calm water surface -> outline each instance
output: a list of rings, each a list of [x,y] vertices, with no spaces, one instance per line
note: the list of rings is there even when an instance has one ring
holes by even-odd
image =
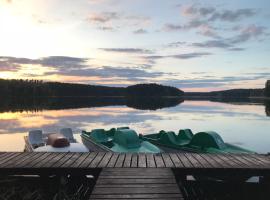
[[[0,151],[23,151],[24,147],[24,142],[23,137],[30,129],[41,129],[45,132],[55,132],[64,127],[69,127],[73,129],[76,134],[76,138],[80,140],[79,133],[83,130],[89,130],[97,128],[102,128],[109,129],[113,127],[128,126],[143,134],[156,132],[163,129],[166,130],[177,131],[184,128],[190,128],[193,132],[213,130],[219,133],[225,141],[231,143],[262,153],[270,152],[270,117],[267,116],[267,108],[262,104],[239,103],[235,104],[206,101],[184,101],[176,106],[172,107],[155,110],[140,110],[122,105],[98,107],[70,109],[31,111],[2,111],[0,114]]]

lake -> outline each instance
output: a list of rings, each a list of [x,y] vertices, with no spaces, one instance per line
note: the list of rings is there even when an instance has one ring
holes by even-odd
[[[162,100],[157,103],[155,101],[142,99],[133,101],[123,99],[113,100],[99,99],[91,100],[85,99],[82,101],[77,98],[70,100],[54,100],[49,102],[20,102],[20,103],[9,101],[0,106],[0,151],[23,151],[24,147],[24,142],[23,137],[32,129],[41,129],[45,132],[57,132],[64,127],[69,127],[73,129],[76,138],[80,140],[80,135],[81,130],[89,130],[97,128],[102,128],[109,129],[113,127],[128,126],[140,133],[144,134],[157,132],[160,130],[174,131],[178,132],[179,129],[189,128],[195,133],[201,131],[215,131],[221,135],[225,142],[232,143],[251,150],[261,153],[265,153],[270,152],[270,126],[269,107],[269,103],[247,102],[217,102],[206,100],[182,100],[176,99]]]

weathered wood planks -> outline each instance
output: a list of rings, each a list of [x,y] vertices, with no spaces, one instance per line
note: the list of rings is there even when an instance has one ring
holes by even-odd
[[[56,168],[84,169],[101,168],[168,168],[191,169],[243,169],[270,170],[270,160],[268,156],[256,154],[208,154],[186,153],[173,153],[151,154],[131,154],[104,152],[78,153],[50,153],[32,152],[30,153],[0,152],[0,170],[7,169],[17,169],[21,168],[25,169]]]
[[[101,172],[91,195],[90,199],[139,199],[184,199],[177,184],[174,176],[171,169],[165,168],[144,168],[144,163],[142,168],[104,168]]]

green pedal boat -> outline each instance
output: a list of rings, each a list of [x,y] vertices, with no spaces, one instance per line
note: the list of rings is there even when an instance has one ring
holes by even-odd
[[[184,130],[180,130],[178,134],[176,134],[173,132],[160,131],[160,132],[155,134],[141,135],[139,136],[144,140],[150,142],[158,146],[166,151],[178,151],[176,150],[183,151],[203,153],[255,153],[255,152],[230,144],[224,142],[220,135],[217,133],[212,131],[206,132],[200,132],[194,135],[190,129],[186,129]]]
[[[103,129],[95,129],[90,132],[82,131],[81,137],[83,142],[85,146],[87,146],[90,151],[105,151],[124,153],[159,153],[163,151],[155,145],[151,143],[140,138],[139,137],[137,133],[133,130],[128,128],[129,127],[123,127],[121,128],[114,129],[114,128],[107,131]]]

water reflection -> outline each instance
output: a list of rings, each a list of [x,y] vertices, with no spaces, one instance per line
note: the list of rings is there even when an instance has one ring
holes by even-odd
[[[162,129],[167,130],[177,131],[181,128],[191,128],[194,132],[212,130],[216,131],[228,142],[240,145],[246,148],[261,152],[270,152],[270,137],[267,132],[270,128],[270,124],[269,117],[265,116],[269,113],[270,104],[262,102],[231,102],[195,101],[176,99],[163,99],[156,101],[153,99],[137,99],[131,101],[123,98],[109,99],[96,98],[92,99],[87,98],[79,99],[74,98],[60,99],[55,98],[46,100],[24,101],[17,100],[3,102],[0,107],[0,151],[19,151],[23,150],[23,136],[31,129],[41,129],[47,132],[55,132],[64,127],[70,127],[77,133],[80,133],[82,129],[90,130],[94,128],[104,128],[108,129],[112,127],[125,126],[129,126],[141,133],[150,133],[158,131]],[[80,138],[78,134],[75,137]]]
[[[270,116],[270,101],[266,102],[265,103],[265,111],[267,116]]]
[[[178,97],[166,98],[154,98],[156,97],[150,98],[151,97],[145,98],[136,98],[114,97],[69,97],[53,97],[51,98],[3,98],[0,107],[0,112],[9,112],[31,111],[54,110],[66,109],[85,108],[97,107],[114,106],[125,106],[138,109],[145,110],[155,110],[163,108],[176,106],[184,101],[183,99]]]

